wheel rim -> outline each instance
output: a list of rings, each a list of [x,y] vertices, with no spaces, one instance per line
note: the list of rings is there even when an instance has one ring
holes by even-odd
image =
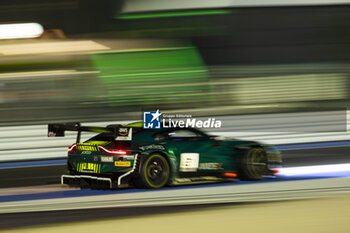
[[[165,185],[168,179],[169,175],[169,169],[168,165],[166,161],[163,157],[157,156],[155,156],[150,158],[147,164],[146,169],[146,178],[150,186],[155,187],[153,188],[160,187],[164,185]]]
[[[248,157],[247,166],[250,173],[253,177],[257,178],[261,178],[261,176],[266,174],[267,168],[267,158],[266,153],[263,149],[259,148],[257,148],[252,150],[251,150]]]

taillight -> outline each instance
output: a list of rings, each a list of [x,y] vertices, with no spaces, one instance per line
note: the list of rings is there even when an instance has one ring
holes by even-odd
[[[68,152],[72,152],[73,150],[73,149],[78,145],[74,144],[72,146],[68,148]]]
[[[223,174],[225,175],[223,176],[234,178],[238,177],[237,176],[237,174],[235,173],[231,173],[227,172]]]
[[[98,146],[98,148],[99,148],[106,152],[107,153],[117,155],[123,155],[130,154],[132,153],[125,150],[109,150],[101,146]]]

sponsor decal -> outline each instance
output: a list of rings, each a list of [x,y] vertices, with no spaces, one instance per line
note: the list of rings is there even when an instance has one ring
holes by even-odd
[[[200,119],[194,118],[189,114],[163,114],[158,110],[156,111],[151,111],[143,112],[143,128],[146,129],[175,128],[177,127],[181,128],[221,128],[223,122],[214,118]],[[162,115],[162,120],[161,118]]]
[[[224,164],[220,163],[200,163],[198,169],[203,170],[218,170],[223,169],[222,166]]]
[[[94,163],[78,162],[76,166],[76,168],[78,172],[95,173],[100,173],[101,169],[101,164]]]
[[[92,153],[91,151],[82,151],[81,154],[85,154],[88,155]]]
[[[130,160],[134,160],[135,156],[134,158],[134,155],[125,155],[121,156],[123,159]]]
[[[144,150],[165,150],[164,146],[160,145],[151,144],[153,145],[148,145],[139,147],[139,149]]]
[[[119,128],[117,133],[118,135],[116,136],[116,140],[123,141],[128,141],[132,140],[132,128]]]
[[[129,161],[115,161],[115,166],[122,167],[130,167],[131,166],[131,162]]]
[[[127,136],[128,134],[128,129],[126,128],[119,128],[119,135],[122,136]]]
[[[197,171],[199,163],[199,154],[197,153],[181,153],[180,164],[180,171],[185,172],[193,172]]]
[[[114,160],[113,156],[101,156],[101,162],[113,162]]]
[[[161,127],[161,117],[160,119],[161,114],[158,108],[158,110],[154,112],[151,111],[147,112],[143,112],[143,128],[146,129],[160,129]]]

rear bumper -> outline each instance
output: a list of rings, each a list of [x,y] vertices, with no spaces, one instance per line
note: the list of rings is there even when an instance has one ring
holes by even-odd
[[[117,180],[107,177],[100,177],[92,175],[62,175],[61,178],[61,184],[65,184],[78,187],[85,188],[107,189],[114,189],[122,186],[122,180],[124,183],[126,179],[132,177],[132,175],[136,168],[138,155],[136,153],[135,157],[135,161],[133,165],[132,169],[128,169],[128,171],[123,174],[119,176]]]
[[[61,184],[66,184],[72,186],[83,188],[87,188],[106,189],[113,189],[117,188],[117,184],[110,178],[85,175],[62,175],[61,178]]]

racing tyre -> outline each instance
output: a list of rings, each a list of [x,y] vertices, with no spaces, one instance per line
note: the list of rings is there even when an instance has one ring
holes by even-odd
[[[166,185],[168,182],[170,174],[170,167],[168,162],[166,158],[158,154],[153,154],[149,156],[142,162],[141,166],[140,171],[134,182],[137,187],[142,188],[154,188],[152,189],[160,188]]]
[[[239,159],[239,178],[242,180],[259,180],[263,179],[263,175],[269,174],[268,173],[267,160],[267,156],[266,152],[263,148],[259,147],[254,147],[247,150],[245,152],[244,150]]]

